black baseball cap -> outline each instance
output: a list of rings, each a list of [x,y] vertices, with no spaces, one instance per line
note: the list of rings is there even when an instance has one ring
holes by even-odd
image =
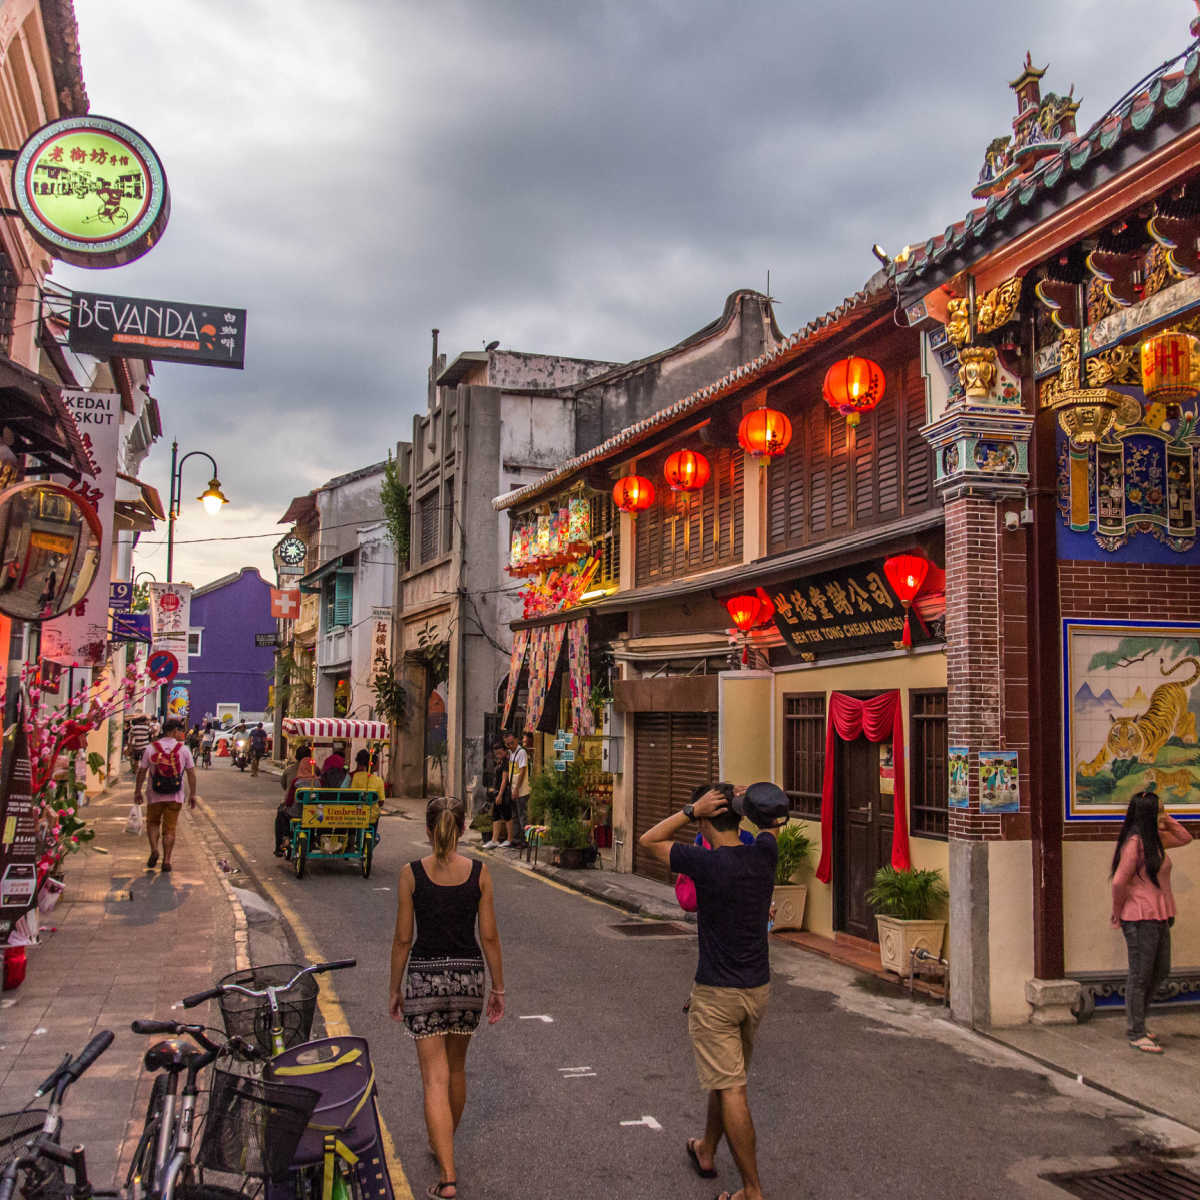
[[[759,828],[768,828],[778,824],[786,819],[789,811],[789,800],[786,792],[775,783],[768,781],[761,781],[749,785],[743,794],[733,796],[732,805],[735,812],[748,819]]]

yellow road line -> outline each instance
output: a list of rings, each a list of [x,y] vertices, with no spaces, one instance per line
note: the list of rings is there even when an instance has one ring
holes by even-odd
[[[484,862],[496,862],[505,867],[577,898],[599,905],[620,910],[619,907],[589,894],[567,886],[549,878],[535,871],[530,867],[519,866],[501,859],[493,859],[491,855],[472,854],[468,848],[464,848],[463,853],[470,857],[477,857]]]
[[[313,962],[325,961],[325,956],[295,909],[271,880],[256,876],[256,878],[289,924],[304,955]],[[345,1036],[351,1033],[345,1014],[328,974],[319,982],[318,1003],[328,1036]],[[396,1200],[415,1200],[386,1122],[380,1113],[379,1119],[385,1157]],[[233,843],[233,847],[248,864],[252,856],[241,844]]]

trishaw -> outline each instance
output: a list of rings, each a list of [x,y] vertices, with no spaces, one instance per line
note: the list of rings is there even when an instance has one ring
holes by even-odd
[[[296,787],[295,800],[301,815],[292,819],[290,840],[286,852],[298,878],[304,878],[309,861],[341,859],[358,860],[364,878],[370,877],[374,848],[378,840],[379,796],[373,791],[344,788]],[[282,729],[289,739],[306,741],[312,745],[314,762],[320,760],[315,748],[321,744],[365,739],[371,747],[386,744],[389,728],[382,722],[352,720],[343,718],[285,718]]]

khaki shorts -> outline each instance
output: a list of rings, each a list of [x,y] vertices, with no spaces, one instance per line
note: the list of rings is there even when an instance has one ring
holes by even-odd
[[[183,804],[170,801],[165,802],[154,801],[147,804],[146,824],[150,828],[155,828],[161,824],[163,831],[169,833],[174,833]]]
[[[756,1030],[766,1009],[770,984],[748,989],[719,987],[694,983],[691,994],[688,1018],[688,1026],[701,1087],[709,1092],[746,1085]]]

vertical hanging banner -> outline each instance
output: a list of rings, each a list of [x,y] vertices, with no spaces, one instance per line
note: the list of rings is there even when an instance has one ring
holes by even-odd
[[[73,489],[94,507],[101,526],[99,566],[88,592],[75,608],[65,615],[42,625],[42,654],[44,658],[69,666],[99,668],[106,662],[108,637],[109,587],[112,570],[114,508],[121,414],[121,395],[115,391],[78,391],[63,389],[62,396],[98,466],[95,479],[85,479]]]
[[[14,925],[34,904],[36,892],[37,831],[32,790],[32,767],[23,711],[17,720],[8,774],[0,794],[0,940],[4,939]]]
[[[190,622],[190,604],[192,585],[187,583],[162,583],[155,581],[148,583],[151,621],[151,653],[167,651],[177,659],[179,672],[184,673],[188,670],[188,633]]]
[[[391,609],[386,607],[372,607],[372,670],[376,671],[385,668],[390,658]]]

